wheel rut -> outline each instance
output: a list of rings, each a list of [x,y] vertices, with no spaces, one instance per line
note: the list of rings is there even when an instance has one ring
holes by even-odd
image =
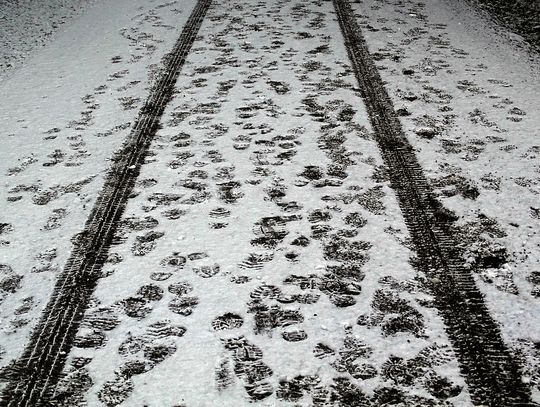
[[[50,300],[20,360],[6,372],[9,382],[1,396],[0,406],[27,406],[46,405],[50,395],[47,391],[58,379],[73,343],[78,328],[98,280],[116,231],[120,225],[121,218],[149,149],[150,144],[160,126],[160,120],[168,103],[172,98],[175,84],[212,0],[198,0],[172,51],[166,56],[163,69],[156,81],[126,141],[120,150],[113,158],[101,192],[83,230],[73,241],[74,247],[70,257],[56,284]]]
[[[452,216],[436,199],[410,144],[405,135],[386,89],[368,49],[351,7],[347,0],[333,0],[337,16],[351,62],[360,88],[360,92],[368,111],[376,140],[389,171],[391,186],[395,191],[418,257],[418,267],[430,280],[430,287],[436,299],[436,306],[445,323],[448,336],[456,352],[461,371],[468,384],[472,400],[476,405],[495,406],[533,406],[530,389],[522,382],[521,368],[503,340],[497,323],[491,316],[480,291],[477,287],[470,271],[465,267],[463,258],[458,250],[457,238],[452,231]]]

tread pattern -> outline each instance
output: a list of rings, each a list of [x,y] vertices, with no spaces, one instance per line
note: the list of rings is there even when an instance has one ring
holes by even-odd
[[[12,366],[8,375],[9,382],[2,394],[0,406],[28,406],[47,405],[51,390],[58,381],[67,356],[74,343],[75,336],[106,259],[116,231],[121,225],[121,218],[146,156],[151,142],[159,128],[161,118],[168,103],[172,98],[175,84],[212,0],[198,0],[172,51],[166,56],[163,69],[156,81],[125,143],[113,159],[102,189],[82,232],[74,242],[74,248],[68,261],[57,281],[51,298],[21,358]]]
[[[347,0],[333,0],[338,19],[352,65],[360,87],[360,92],[366,106],[378,145],[389,171],[391,185],[395,192],[418,256],[418,267],[430,280],[431,290],[436,300],[436,306],[445,323],[447,334],[455,350],[462,373],[468,385],[472,400],[475,405],[496,406],[536,406],[531,400],[531,391],[522,381],[521,368],[502,339],[499,327],[491,316],[471,273],[464,265],[463,259],[457,249],[457,240],[452,231],[450,216],[435,198],[411,146],[404,133],[390,98],[369,51],[352,9]]]

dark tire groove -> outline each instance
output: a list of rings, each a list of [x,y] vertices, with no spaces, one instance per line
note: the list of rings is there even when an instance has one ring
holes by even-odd
[[[108,171],[103,187],[82,232],[76,240],[70,257],[55,286],[51,298],[20,359],[7,372],[9,382],[2,394],[0,406],[28,406],[47,405],[73,344],[75,336],[91,296],[95,288],[115,234],[152,140],[158,130],[161,117],[167,104],[172,98],[175,84],[212,0],[198,0],[172,51],[166,56],[163,70],[154,85],[147,100],[141,110],[129,136],[118,153],[114,155],[113,163]]]
[[[537,406],[531,399],[531,390],[522,381],[521,367],[504,342],[499,328],[489,311],[470,271],[465,267],[449,220],[444,218],[444,208],[435,198],[411,146],[404,133],[387,91],[370,54],[360,28],[355,19],[353,11],[347,0],[333,0],[340,26],[351,62],[360,87],[360,92],[366,106],[379,148],[390,173],[390,183],[395,192],[406,223],[414,243],[420,269],[429,279],[438,310],[446,325],[446,331],[456,353],[462,374],[467,382],[472,401],[476,405],[497,407],[504,406]]]

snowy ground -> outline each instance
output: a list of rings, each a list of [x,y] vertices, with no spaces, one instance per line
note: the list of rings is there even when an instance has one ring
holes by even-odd
[[[455,6],[444,0],[424,4],[416,1],[365,1],[356,7],[372,52],[379,56],[380,70],[397,107],[410,112],[401,119],[423,167],[447,208],[454,210],[459,217],[457,224],[465,244],[470,246],[470,262],[478,277],[478,285],[486,295],[488,305],[511,345],[523,352],[528,361],[528,376],[535,384],[538,397],[540,358],[537,345],[540,337],[540,315],[538,311],[540,292],[540,215],[538,203],[540,191],[539,142],[539,120],[536,114],[540,90],[538,57],[528,53],[525,44],[520,48],[508,46],[518,39],[503,32],[499,34],[497,27],[482,22],[471,8],[456,10]]]
[[[169,105],[128,207],[117,239],[68,358],[62,381],[52,388],[52,405],[199,406],[227,405],[308,406],[384,405],[431,406],[471,406],[468,390],[426,284],[409,260],[414,256],[406,226],[387,177],[347,55],[331,1],[233,0],[212,4],[177,83],[177,95]],[[540,244],[540,179],[537,105],[540,92],[538,64],[533,54],[515,48],[516,39],[498,31],[467,7],[457,10],[451,1],[366,0],[353,3],[358,19],[417,156],[444,205],[457,213],[457,232],[468,249],[470,263],[493,317],[499,322],[505,339],[521,359],[536,402],[540,402],[539,352]],[[95,3],[0,84],[2,123],[0,161],[0,368],[19,357],[52,291],[53,284],[71,251],[70,239],[80,231],[99,192],[110,157],[126,137],[165,53],[170,51],[195,1],[120,0]]]
[[[11,75],[10,79],[0,83],[0,92],[3,96],[0,112],[2,125],[0,160],[2,216],[0,234],[1,270],[0,307],[0,364],[4,365],[21,352],[28,336],[50,295],[57,274],[67,260],[71,247],[70,239],[81,230],[102,185],[102,178],[109,164],[108,160],[126,136],[164,54],[170,50],[191,10],[193,2],[164,2],[152,1],[136,3],[127,0],[96,4],[66,30],[57,34],[54,42],[31,57],[25,66]]]
[[[43,1],[21,0],[2,0],[0,4],[0,80],[4,79],[22,65],[25,59],[50,42],[54,37],[55,33],[74,18],[82,14],[96,0],[51,0]]]

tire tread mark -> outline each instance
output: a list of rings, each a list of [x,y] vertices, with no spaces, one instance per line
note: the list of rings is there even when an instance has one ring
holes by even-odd
[[[175,83],[210,6],[212,0],[198,0],[171,52],[164,59],[164,67],[154,84],[144,105],[141,109],[132,130],[120,150],[114,155],[102,188],[83,230],[73,242],[74,247],[66,265],[56,283],[50,299],[21,357],[7,372],[8,383],[0,400],[0,406],[29,406],[46,405],[59,378],[88,303],[95,288],[123,213],[149,149],[150,144],[160,126],[160,120],[168,103],[173,97]]]
[[[531,390],[522,381],[521,367],[503,341],[499,327],[491,316],[480,291],[476,286],[472,273],[465,266],[449,221],[444,218],[444,208],[436,199],[410,144],[404,133],[390,98],[385,88],[348,0],[333,0],[338,20],[352,66],[360,87],[360,93],[366,106],[378,145],[385,163],[389,169],[391,186],[394,190],[416,250],[420,270],[430,279],[430,287],[435,299],[438,310],[445,323],[446,331],[456,353],[460,369],[468,385],[473,404],[493,407],[508,406],[539,406],[531,400]]]

